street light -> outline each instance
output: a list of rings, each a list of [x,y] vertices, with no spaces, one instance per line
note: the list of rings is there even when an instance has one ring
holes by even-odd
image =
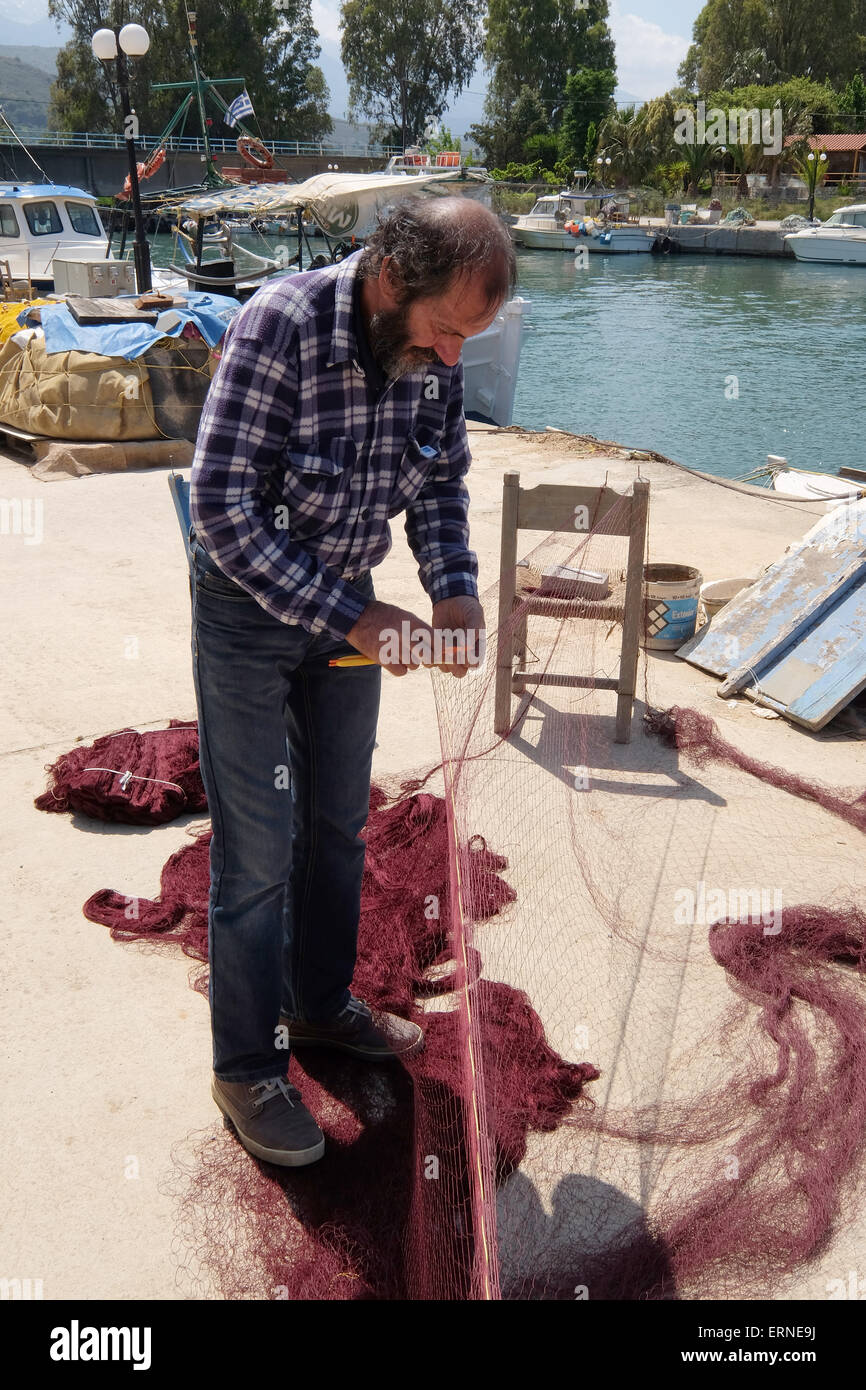
[[[821,164],[826,163],[828,155],[822,150],[817,160],[814,151],[810,151],[807,156],[807,185],[809,192],[809,220],[812,221],[814,216],[814,206],[817,184],[819,177]]]
[[[152,290],[150,251],[145,235],[139,188],[135,143],[136,122],[133,118],[129,99],[127,57],[139,58],[148,52],[150,44],[149,35],[141,25],[130,23],[117,30],[105,28],[97,30],[92,36],[91,47],[96,58],[105,63],[116,61],[118,87],[120,91],[129,168],[130,187],[135,229],[133,251],[137,285],[139,294]]]

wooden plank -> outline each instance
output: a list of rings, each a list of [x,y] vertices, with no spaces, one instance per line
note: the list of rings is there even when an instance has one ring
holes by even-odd
[[[736,597],[677,652],[697,667],[727,678],[718,691],[723,696],[754,682],[768,663],[797,642],[800,636],[838,603],[848,588],[856,584],[866,569],[866,500],[859,499],[841,504],[819,520],[801,540],[795,543],[753,584]]]
[[[838,469],[838,476],[844,478],[856,481],[862,481],[866,482],[866,470],[861,469],[849,466],[843,466]]]
[[[615,513],[604,529],[607,534],[627,536],[630,532],[631,507],[623,495],[608,487],[568,486],[559,484],[540,484],[531,489],[520,489],[517,525],[520,529],[561,532],[579,536],[593,530],[610,512]]]
[[[758,688],[745,692],[758,702],[778,709],[794,722],[813,730],[820,729],[866,686],[866,572],[862,581],[846,593],[837,605],[814,624],[795,646],[779,656],[760,677]]]
[[[156,324],[160,311],[138,309],[132,301],[108,297],[92,298],[72,297],[65,301],[71,315],[82,326],[121,322],[130,322]]]
[[[618,679],[553,673],[535,672],[530,668],[514,670],[514,679],[523,681],[531,685],[539,685],[543,684],[560,687],[573,687],[593,690],[602,689],[614,691],[618,689]]]

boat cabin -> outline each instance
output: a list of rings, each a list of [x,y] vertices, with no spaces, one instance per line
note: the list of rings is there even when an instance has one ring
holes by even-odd
[[[103,259],[107,254],[108,240],[100,219],[95,198],[79,188],[61,185],[0,182],[0,263],[8,262],[11,280],[30,280],[37,288],[53,286],[52,262],[55,256],[85,260]]]
[[[821,225],[825,227],[852,226],[866,228],[866,204],[859,204],[838,209]]]

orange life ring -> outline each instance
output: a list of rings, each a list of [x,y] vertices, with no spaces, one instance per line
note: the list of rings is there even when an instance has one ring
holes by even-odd
[[[254,168],[261,169],[271,169],[274,165],[274,156],[261,140],[255,137],[241,136],[236,143],[236,147],[241,157]]]
[[[159,146],[146,162],[137,162],[137,175],[139,183],[153,176],[165,161],[167,152],[164,146]],[[121,199],[128,199],[131,195],[131,177],[127,174],[121,193],[117,196]]]

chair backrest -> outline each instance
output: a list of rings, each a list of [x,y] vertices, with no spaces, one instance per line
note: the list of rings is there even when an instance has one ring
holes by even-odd
[[[637,639],[637,615],[642,583],[648,515],[649,482],[637,477],[630,494],[624,495],[607,486],[542,484],[526,489],[520,487],[518,470],[510,470],[504,473],[500,554],[499,623],[502,630],[510,615],[516,588],[517,540],[519,529],[566,533],[576,536],[590,532],[605,518],[607,534],[629,537],[626,588],[626,603],[629,615],[623,639],[633,646]]]
[[[514,526],[518,529],[565,532],[586,531],[593,529],[604,518],[613,512],[606,528],[611,535],[631,535],[631,497],[618,492],[606,485],[594,487],[583,485],[540,484],[532,488],[520,488],[518,471],[510,470],[504,474],[503,511],[514,514]]]

